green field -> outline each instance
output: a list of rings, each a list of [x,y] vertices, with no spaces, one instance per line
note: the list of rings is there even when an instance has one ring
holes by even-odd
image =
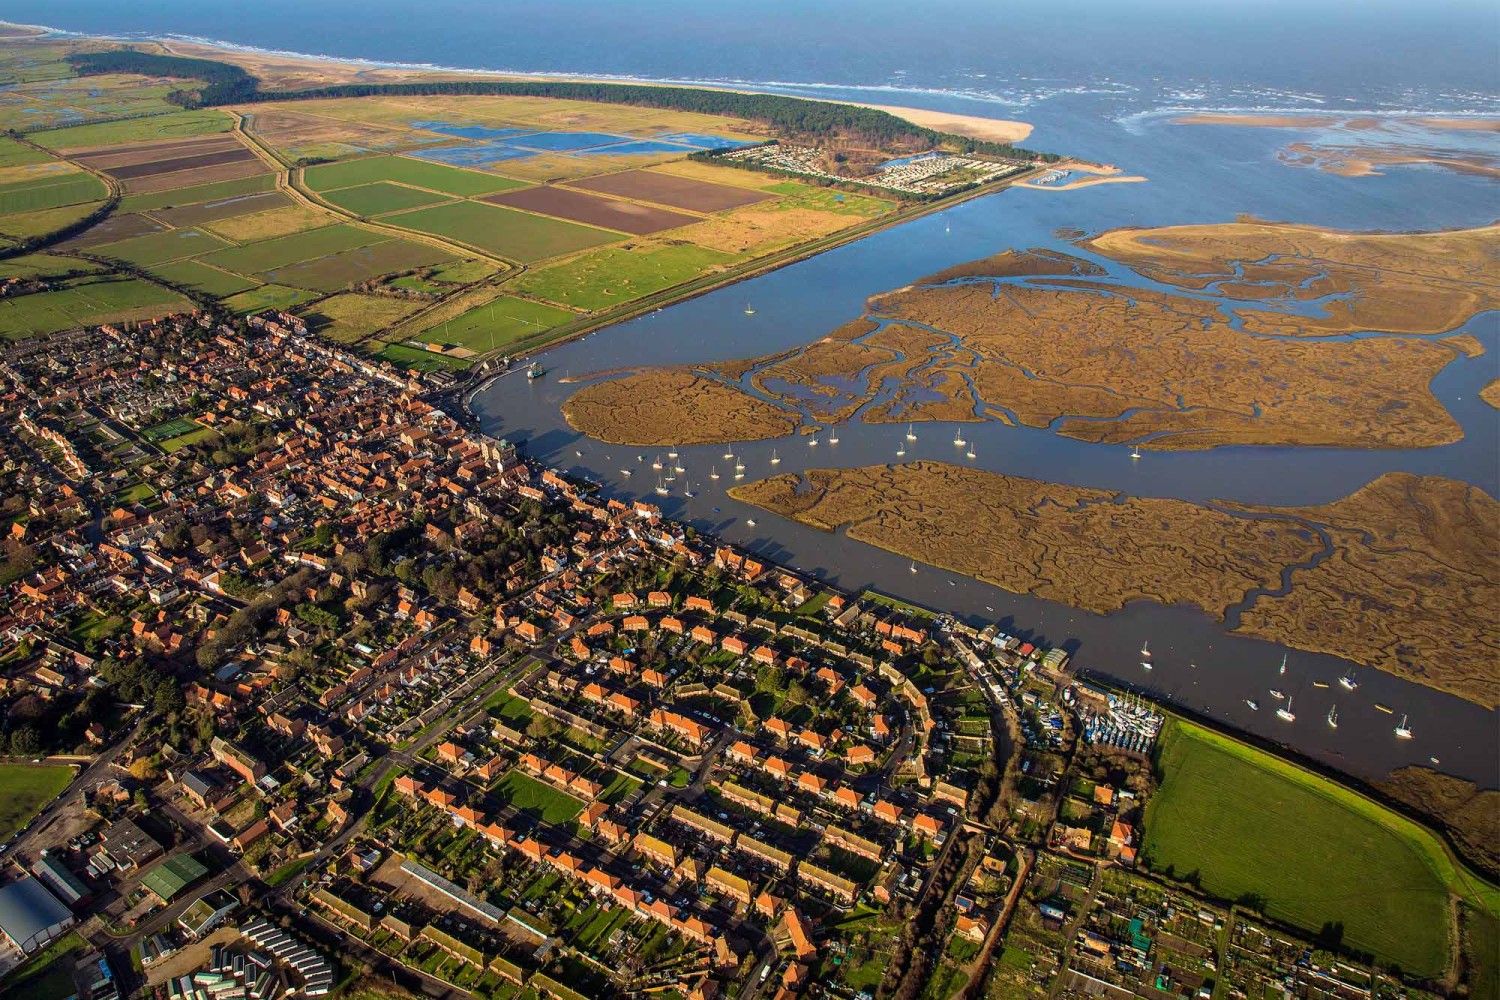
[[[248,274],[271,270],[322,257],[342,251],[383,242],[391,238],[348,225],[335,225],[219,251],[205,255],[202,261],[227,270]]]
[[[1493,913],[1500,905],[1500,892],[1458,867],[1434,834],[1343,787],[1220,734],[1173,719],[1163,728],[1158,761],[1165,780],[1147,808],[1144,857],[1152,870],[1197,883],[1208,893],[1226,900],[1253,902],[1269,916],[1320,934],[1341,928],[1342,946],[1371,954],[1416,976],[1439,977],[1449,965],[1449,895],[1454,893]]]
[[[493,301],[425,331],[417,339],[453,346],[461,346],[480,353],[500,348],[573,320],[576,314],[553,306],[503,295]]]
[[[447,357],[396,343],[390,343],[378,352],[376,356],[410,370],[421,372],[439,371],[446,369],[461,369],[471,367],[472,361]]]
[[[546,218],[483,203],[461,202],[412,211],[388,217],[384,221],[415,230],[453,239],[459,242],[526,262],[539,260],[619,240],[618,235],[589,227]]]
[[[587,310],[599,310],[648,295],[692,279],[714,267],[730,264],[739,259],[736,254],[690,245],[676,245],[642,249],[608,248],[522,275],[515,282],[515,289],[541,298]]]
[[[115,321],[135,320],[189,309],[192,304],[170,290],[140,279],[118,279],[107,277],[79,279],[63,289],[0,300],[0,331],[6,339],[17,340],[33,335]]]
[[[450,199],[443,195],[387,182],[380,182],[335,191],[322,195],[330,203],[361,216],[373,216],[432,204]]]
[[[161,192],[126,196],[120,202],[119,213],[149,211],[215,201],[256,193],[271,191],[275,188],[276,175],[268,173],[243,178],[173,189]]]
[[[497,273],[496,267],[483,261],[462,261],[434,269],[428,279],[432,281],[449,284],[467,284],[479,281]]]
[[[148,428],[141,432],[146,439],[154,443],[185,434],[198,429],[200,425],[193,421],[185,418],[176,418]]]
[[[21,166],[47,162],[53,159],[49,155],[9,138],[0,138],[0,167]]]
[[[101,265],[79,258],[46,254],[29,254],[0,261],[0,278],[19,277],[54,277],[72,273],[96,272],[102,269]]]
[[[167,281],[218,297],[232,295],[256,287],[259,281],[216,269],[192,260],[182,260],[152,267],[150,272]]]
[[[0,185],[0,216],[56,208],[102,199],[108,196],[108,189],[98,178],[86,173],[65,173],[42,176],[36,179]]]
[[[41,808],[61,794],[73,778],[72,768],[65,765],[0,764],[0,841],[6,840],[28,822]]]
[[[94,250],[99,254],[145,267],[206,253],[231,246],[228,242],[212,235],[195,229],[177,229],[147,234],[102,246]]]
[[[385,181],[393,181],[461,197],[483,195],[525,186],[522,182],[489,174],[398,156],[378,156],[310,167],[304,173],[305,183],[314,191],[322,192]]]
[[[205,109],[77,126],[34,133],[28,137],[38,145],[51,149],[76,148],[145,142],[161,139],[174,139],[230,131],[234,122],[226,113]]]
[[[806,208],[864,217],[873,217],[881,215],[895,207],[894,203],[883,199],[818,187],[796,181],[786,181],[763,189],[784,196],[775,206],[779,208]]]
[[[519,771],[512,769],[495,785],[494,792],[504,804],[531,814],[547,824],[558,825],[571,821],[582,811],[584,805],[581,801]]]
[[[263,277],[283,284],[325,292],[332,292],[345,288],[349,283],[455,259],[452,254],[428,245],[399,239],[386,240],[290,265],[261,272]]]
[[[318,297],[316,293],[275,284],[266,284],[223,300],[222,305],[238,314],[255,313],[270,309],[286,309],[300,303],[308,302]]]

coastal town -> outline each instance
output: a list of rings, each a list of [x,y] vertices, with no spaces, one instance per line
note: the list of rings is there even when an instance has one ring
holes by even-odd
[[[1164,718],[1154,705],[1076,674],[1065,652],[868,593],[844,593],[543,467],[438,406],[452,380],[416,375],[310,334],[298,317],[272,311],[237,322],[205,311],[12,343],[0,355],[5,546],[0,656],[11,773],[62,772],[59,794],[37,801],[5,844],[0,895],[0,996],[230,1000],[327,995],[374,979],[417,995],[490,998],[896,996],[1389,997],[1420,994],[1398,976],[1139,867],[1144,809],[1158,786],[1151,755]]]

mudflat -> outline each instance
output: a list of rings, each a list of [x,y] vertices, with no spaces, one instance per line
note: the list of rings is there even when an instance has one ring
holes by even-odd
[[[1330,653],[1494,707],[1500,700],[1500,685],[1491,668],[1500,654],[1500,630],[1491,613],[1500,599],[1495,553],[1500,550],[1500,503],[1477,488],[1445,479],[1392,472],[1333,504],[1282,509],[1146,497],[1037,481],[934,461],[901,465],[811,470],[733,487],[729,495],[825,531],[845,526],[849,537],[999,586],[1104,614],[1137,600],[1192,604],[1222,620],[1234,607],[1242,610],[1237,630],[1298,648]],[[1282,573],[1290,569],[1290,587],[1281,594]],[[1241,608],[1260,589],[1268,592]]]

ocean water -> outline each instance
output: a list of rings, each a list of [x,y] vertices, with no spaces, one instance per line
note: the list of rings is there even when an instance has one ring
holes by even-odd
[[[865,299],[947,266],[1014,247],[1070,249],[1058,231],[1229,221],[1243,215],[1353,229],[1412,230],[1478,225],[1500,218],[1500,189],[1494,181],[1426,166],[1387,167],[1380,177],[1348,178],[1283,164],[1277,156],[1288,143],[1420,142],[1500,156],[1500,141],[1486,133],[1377,133],[1177,125],[1172,118],[1191,111],[1321,111],[1353,115],[1500,114],[1496,61],[1500,6],[1487,2],[1270,2],[1230,5],[1164,0],[1125,5],[1102,0],[893,2],[559,0],[545,5],[499,5],[473,0],[339,0],[228,5],[174,0],[7,0],[0,17],[67,30],[132,37],[178,37],[389,63],[730,84],[783,93],[1021,119],[1036,126],[1026,145],[1117,165],[1150,180],[1067,192],[1013,190],[987,196],[557,348],[546,357],[553,375],[577,375],[634,365],[739,359],[804,344],[864,312]],[[1367,669],[1355,695],[1327,685],[1351,667],[1337,658],[1292,650],[1287,677],[1274,676],[1284,650],[1275,643],[1239,637],[1194,609],[1138,604],[1102,617],[926,568],[910,574],[906,559],[737,505],[703,475],[722,456],[719,448],[680,449],[699,496],[667,500],[668,513],[853,590],[869,586],[1067,648],[1086,667],[1135,683],[1366,778],[1439,756],[1443,769],[1493,787],[1500,778],[1500,722],[1493,711]],[[1465,440],[1447,447],[1404,451],[1249,448],[1155,454],[1133,463],[1124,449],[1073,442],[1043,428],[968,427],[981,468],[1144,495],[1276,504],[1326,503],[1393,469],[1450,476],[1500,495],[1500,420],[1475,395],[1500,369],[1500,317],[1486,313],[1467,326],[1489,349],[1480,359],[1456,359],[1432,385],[1465,429]],[[613,495],[651,498],[651,475],[621,476],[640,451],[595,443],[569,429],[558,408],[580,386],[550,377],[535,383],[507,377],[475,397],[486,430],[525,441],[535,456],[600,481]],[[768,474],[771,448],[783,458],[775,472],[895,460],[891,427],[846,427],[838,446],[811,449],[798,439],[738,447],[752,478]],[[1268,684],[1292,693],[1300,716],[1292,726],[1247,709],[1244,698],[1266,701]],[[947,429],[929,425],[908,458],[955,458]],[[1398,742],[1376,701],[1409,713],[1417,739]],[[1154,672],[1142,675],[1135,650],[1146,637],[1156,652]],[[1331,731],[1322,719],[1336,699],[1341,726]]]

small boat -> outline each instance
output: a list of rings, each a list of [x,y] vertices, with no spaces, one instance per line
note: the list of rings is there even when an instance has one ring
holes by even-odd
[[[906,454],[906,450],[903,443],[898,443],[898,449],[896,453],[898,457],[904,456]]]
[[[661,471],[664,466],[660,456],[654,459],[651,468],[656,471]]]
[[[957,447],[964,447],[967,443],[963,437],[961,429],[955,432],[954,445]]]
[[[770,460],[770,464],[774,466],[779,464],[781,460],[777,454],[775,449],[773,449],[773,454]]]
[[[578,457],[582,457],[582,453],[581,450],[579,450],[575,449],[575,456]]]
[[[1387,714],[1393,714],[1393,709],[1377,702],[1374,706],[1377,710]]]
[[[1396,736],[1401,739],[1413,739],[1413,732],[1408,726],[1408,716],[1404,714],[1400,723],[1394,730]]]
[[[917,435],[914,433],[913,424],[909,423],[907,432],[905,436],[907,441],[913,441],[917,440]]]
[[[1313,681],[1313,687],[1320,689],[1326,689],[1331,686],[1326,682],[1318,681]]]
[[[752,306],[747,303],[743,313],[748,316],[754,315],[756,311]]]
[[[1273,688],[1268,691],[1275,699],[1282,700],[1286,698],[1286,696],[1282,691]]]
[[[696,496],[696,492],[691,487],[690,483],[686,485],[684,492],[684,496],[688,498],[692,498]]]
[[[722,457],[726,460],[733,460],[735,457],[731,447]]]
[[[676,478],[675,474],[668,474],[665,478],[665,482],[675,482]]]
[[[1340,686],[1347,690],[1352,691],[1358,687],[1358,683],[1354,678],[1353,672],[1352,671],[1340,677],[1339,682]]]
[[[810,447],[816,447],[819,443],[818,439],[815,435],[810,438],[808,443]]]
[[[744,471],[735,471],[733,478],[736,480],[740,480],[746,477]]]
[[[719,479],[719,475],[716,470],[716,466],[711,467],[710,478],[714,480]]]
[[[1296,717],[1291,709],[1292,703],[1291,699],[1289,698],[1286,705],[1276,710],[1277,717],[1283,721],[1288,722],[1294,722]]]
[[[1428,759],[1431,764],[1435,765],[1439,765],[1440,761],[1438,757],[1434,756],[1430,756]]]
[[[543,368],[539,363],[533,362],[527,370],[527,378],[531,380],[541,379],[547,372],[547,369]]]
[[[1138,447],[1133,448],[1130,456],[1132,460],[1138,460],[1142,458],[1141,452]]]
[[[637,454],[637,462],[644,462],[645,460],[643,454]]]
[[[1326,720],[1329,727],[1334,729],[1338,728],[1337,713],[1336,706],[1332,706],[1329,711]]]
[[[624,477],[629,477],[633,475],[633,471],[623,467],[620,471]]]
[[[837,435],[837,430],[830,431],[829,444],[835,445],[839,443],[839,439]]]
[[[686,471],[684,466],[680,464],[677,464],[673,467],[675,472],[679,473],[683,473]]]
[[[1153,666],[1149,660],[1145,660],[1140,661],[1140,666],[1144,669],[1148,671],[1152,670]]]
[[[674,460],[678,458],[678,453],[674,445],[668,453],[667,452],[667,457]]]
[[[1253,711],[1259,711],[1260,707],[1258,701],[1251,699],[1245,699],[1245,704]]]
[[[746,467],[742,462],[737,461],[734,467],[736,472],[744,471]]]
[[[751,527],[755,527],[757,523],[754,518],[749,518],[751,519],[747,519],[747,525]]]
[[[1139,654],[1144,658],[1149,659],[1152,655],[1149,649],[1148,642],[1144,641]]]
[[[669,495],[670,489],[659,482],[655,489],[656,494],[664,496]]]
[[[1278,670],[1278,675],[1284,675],[1286,671],[1287,661],[1287,655],[1285,654]]]
[[[973,447],[971,445],[966,453],[966,457],[971,460],[976,459],[976,453]]]
[[[914,560],[909,567],[909,572],[913,574],[917,573],[917,568],[915,565]]]

